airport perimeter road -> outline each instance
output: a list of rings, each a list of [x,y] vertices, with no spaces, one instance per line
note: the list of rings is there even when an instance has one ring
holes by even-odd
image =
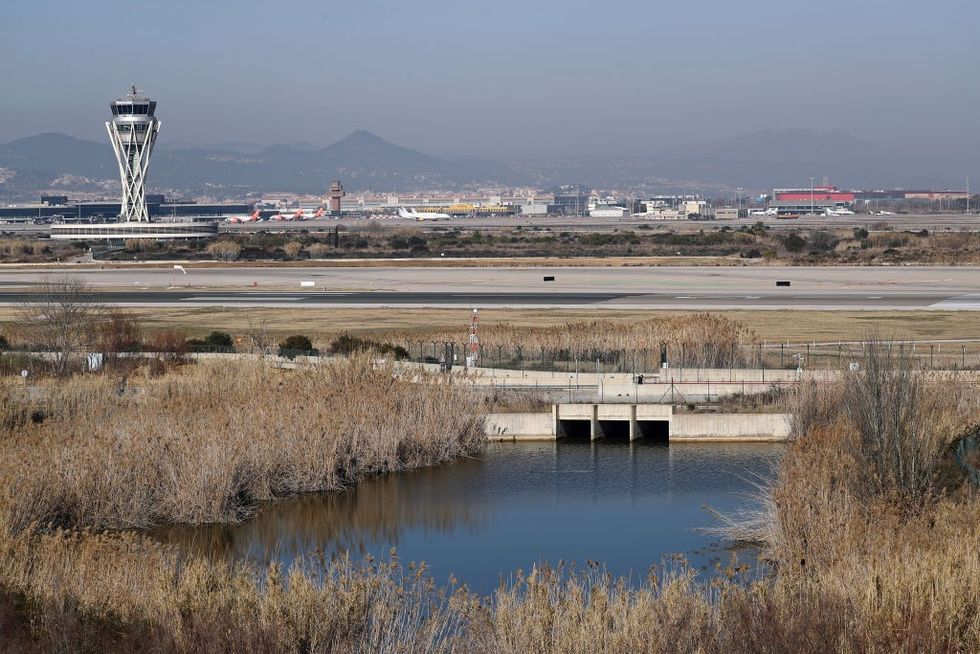
[[[164,269],[80,269],[66,272],[87,281],[107,302],[135,305],[205,306],[355,306],[552,307],[712,309],[889,309],[980,310],[980,267],[758,267],[732,268],[702,267],[434,268],[338,268],[236,267],[196,269],[187,264],[187,275]],[[32,287],[48,276],[67,273],[63,270],[0,269],[0,304],[15,304],[30,296]]]

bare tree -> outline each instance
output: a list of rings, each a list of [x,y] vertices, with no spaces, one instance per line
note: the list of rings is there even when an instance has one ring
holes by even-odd
[[[869,490],[879,493],[894,491],[909,499],[916,499],[928,492],[935,467],[943,445],[949,434],[944,433],[946,426],[941,419],[941,398],[926,390],[911,352],[894,343],[872,338],[866,342],[861,370],[849,372],[845,385],[844,406],[857,432],[855,457],[861,465],[861,471]]]
[[[271,353],[274,343],[266,322],[265,318],[250,318],[248,322],[248,327],[245,333],[245,337],[252,351],[264,355]]]
[[[19,313],[25,343],[34,351],[48,353],[54,374],[65,375],[70,371],[71,361],[78,356],[98,340],[98,325],[105,312],[103,305],[95,299],[91,288],[82,279],[68,277],[64,278],[45,278],[35,293],[20,306]]]

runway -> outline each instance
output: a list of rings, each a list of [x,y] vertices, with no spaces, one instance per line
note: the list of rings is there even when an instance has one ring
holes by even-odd
[[[303,307],[423,307],[664,309],[980,310],[980,267],[679,267],[421,268],[379,267],[351,268],[233,267],[188,269],[186,275],[165,268],[87,269],[0,269],[0,304],[14,305],[30,299],[36,286],[46,279],[68,274],[86,281],[100,300],[116,305],[188,307],[226,306]]]

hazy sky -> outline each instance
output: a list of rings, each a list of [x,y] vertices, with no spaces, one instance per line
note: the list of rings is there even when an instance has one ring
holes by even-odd
[[[304,141],[325,145],[360,127],[393,141],[433,153],[461,153],[499,157],[596,153],[640,153],[767,128],[839,129],[873,142],[980,143],[980,3],[976,0],[742,0],[687,0],[672,2],[649,0],[347,0],[343,2],[304,0],[1,0],[0,11],[0,142],[48,130],[101,140],[109,101],[135,82],[160,102],[161,143],[241,141],[266,143]]]

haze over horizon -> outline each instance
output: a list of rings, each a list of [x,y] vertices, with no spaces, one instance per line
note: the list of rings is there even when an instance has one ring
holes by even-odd
[[[963,150],[980,143],[978,74],[980,5],[964,0],[940,0],[931,4],[829,0],[820,4],[759,0],[737,6],[704,0],[666,6],[614,0],[599,8],[584,0],[532,3],[371,0],[327,5],[309,0],[192,3],[184,0],[138,7],[115,0],[88,2],[11,0],[0,9],[0,57],[9,62],[4,71],[5,100],[0,107],[0,142],[51,130],[100,141],[109,101],[134,82],[159,101],[166,143],[211,145],[226,142],[330,144],[358,128],[372,131],[396,143],[436,154],[462,154],[502,159],[580,155],[641,154],[763,130],[841,131],[872,143],[929,147],[936,156],[964,157]]]

